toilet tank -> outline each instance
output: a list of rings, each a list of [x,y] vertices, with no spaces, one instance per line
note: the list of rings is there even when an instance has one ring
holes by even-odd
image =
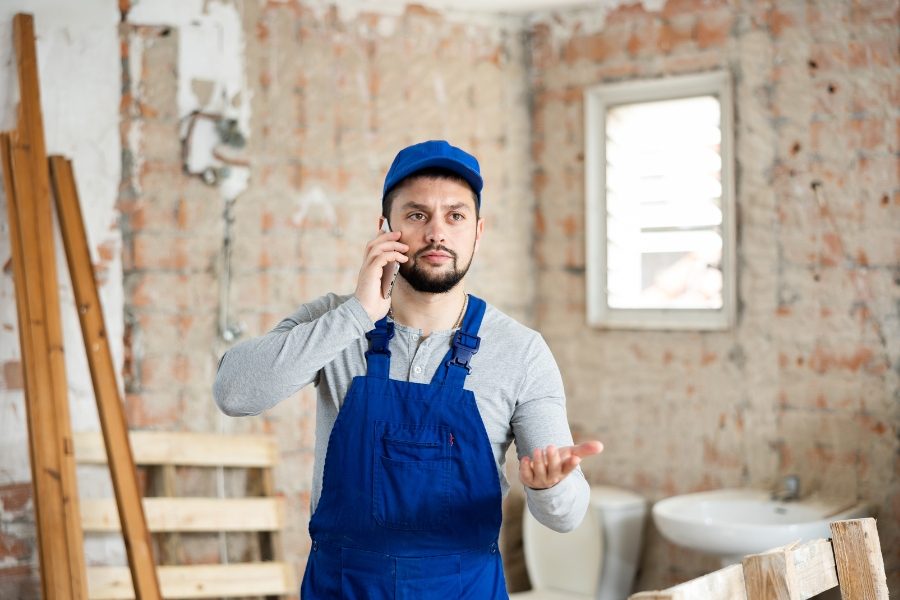
[[[568,593],[574,596],[600,600],[622,600],[629,596],[639,562],[647,504],[643,498],[629,491],[609,486],[593,486],[591,490],[590,505],[584,520],[579,527],[569,533],[558,533],[540,524],[526,508],[523,525],[523,541],[527,568],[534,589]]]
[[[610,486],[593,486],[591,490],[591,510],[597,514],[603,533],[605,551],[598,588],[594,597],[598,600],[623,600],[630,595],[636,573],[640,563],[642,543],[647,511],[647,503],[644,498],[630,491]]]
[[[523,543],[527,569],[533,589],[567,593],[588,598],[594,597],[601,571],[603,555],[603,539],[599,517],[596,511],[589,507],[584,519],[578,527],[568,533],[559,533],[539,523],[527,508],[524,512],[523,527]]]

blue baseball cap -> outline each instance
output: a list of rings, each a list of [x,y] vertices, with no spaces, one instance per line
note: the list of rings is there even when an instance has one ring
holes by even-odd
[[[428,168],[442,168],[457,174],[467,182],[475,193],[479,207],[483,182],[478,161],[475,157],[443,140],[431,140],[407,147],[400,151],[395,158],[386,176],[383,189],[382,201],[392,189],[409,176]]]

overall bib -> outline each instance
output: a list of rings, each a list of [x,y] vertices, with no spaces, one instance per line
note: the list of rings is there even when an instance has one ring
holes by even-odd
[[[468,308],[451,347],[429,385],[389,379],[390,343],[395,327],[383,317],[367,335],[371,347],[366,353],[367,375],[354,378],[330,435],[324,468],[322,495],[309,526],[312,545],[301,589],[302,600],[366,599],[379,600],[508,599],[497,542],[501,520],[501,494],[495,459],[472,392],[463,388],[471,357],[477,352],[481,340],[477,335],[485,310],[484,301],[470,295]]]

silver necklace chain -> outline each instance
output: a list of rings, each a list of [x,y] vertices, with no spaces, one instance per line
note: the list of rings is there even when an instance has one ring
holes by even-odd
[[[468,294],[466,294],[464,298],[464,303],[456,321],[452,329],[458,329],[461,325],[468,303]],[[389,307],[388,311],[387,316],[394,320],[392,307]]]

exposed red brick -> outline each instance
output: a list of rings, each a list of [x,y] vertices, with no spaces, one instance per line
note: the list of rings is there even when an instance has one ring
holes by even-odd
[[[635,2],[631,4],[622,4],[608,14],[605,21],[607,27],[611,27],[625,23],[639,22],[652,16],[646,11],[640,2]]]
[[[793,16],[785,12],[780,11],[776,8],[772,8],[767,14],[767,25],[774,36],[781,36],[785,30],[796,25],[795,21]]]
[[[11,390],[19,390],[24,388],[23,374],[21,362],[19,361],[7,361],[3,363],[3,377],[6,389]]]
[[[704,12],[715,11],[717,8],[727,6],[728,4],[727,0],[667,0],[664,5],[661,13],[663,17],[668,17],[685,14],[700,14]]]
[[[32,498],[33,492],[33,488],[30,482],[16,483],[0,486],[0,504],[5,512],[12,513],[24,510]]]
[[[658,50],[664,53],[668,53],[676,49],[680,46],[691,41],[694,38],[693,23],[683,23],[663,22],[659,27],[656,39],[656,46]]]
[[[405,11],[405,16],[420,17],[425,17],[433,19],[437,19],[441,18],[441,13],[434,9],[418,4],[408,4]]]
[[[570,215],[561,220],[561,224],[563,232],[566,236],[570,236],[574,235],[581,230],[581,224],[578,218],[572,215]]]
[[[817,346],[810,357],[810,368],[819,373],[823,373],[833,369],[838,369],[847,370],[851,372],[856,372],[865,367],[875,367],[869,364],[874,357],[873,351],[867,347],[859,347],[849,354],[838,354],[830,352],[821,346]]]
[[[731,34],[731,28],[734,22],[734,18],[730,12],[722,11],[711,13],[702,13],[697,21],[697,25],[694,30],[694,36],[697,41],[697,45],[701,50],[703,49],[721,46],[727,42]]]
[[[582,60],[588,60],[594,62],[601,62],[607,59],[607,57],[618,52],[618,48],[612,47],[603,36],[599,34],[595,35],[576,37],[568,42],[563,52],[563,59],[568,63],[573,63]]]

